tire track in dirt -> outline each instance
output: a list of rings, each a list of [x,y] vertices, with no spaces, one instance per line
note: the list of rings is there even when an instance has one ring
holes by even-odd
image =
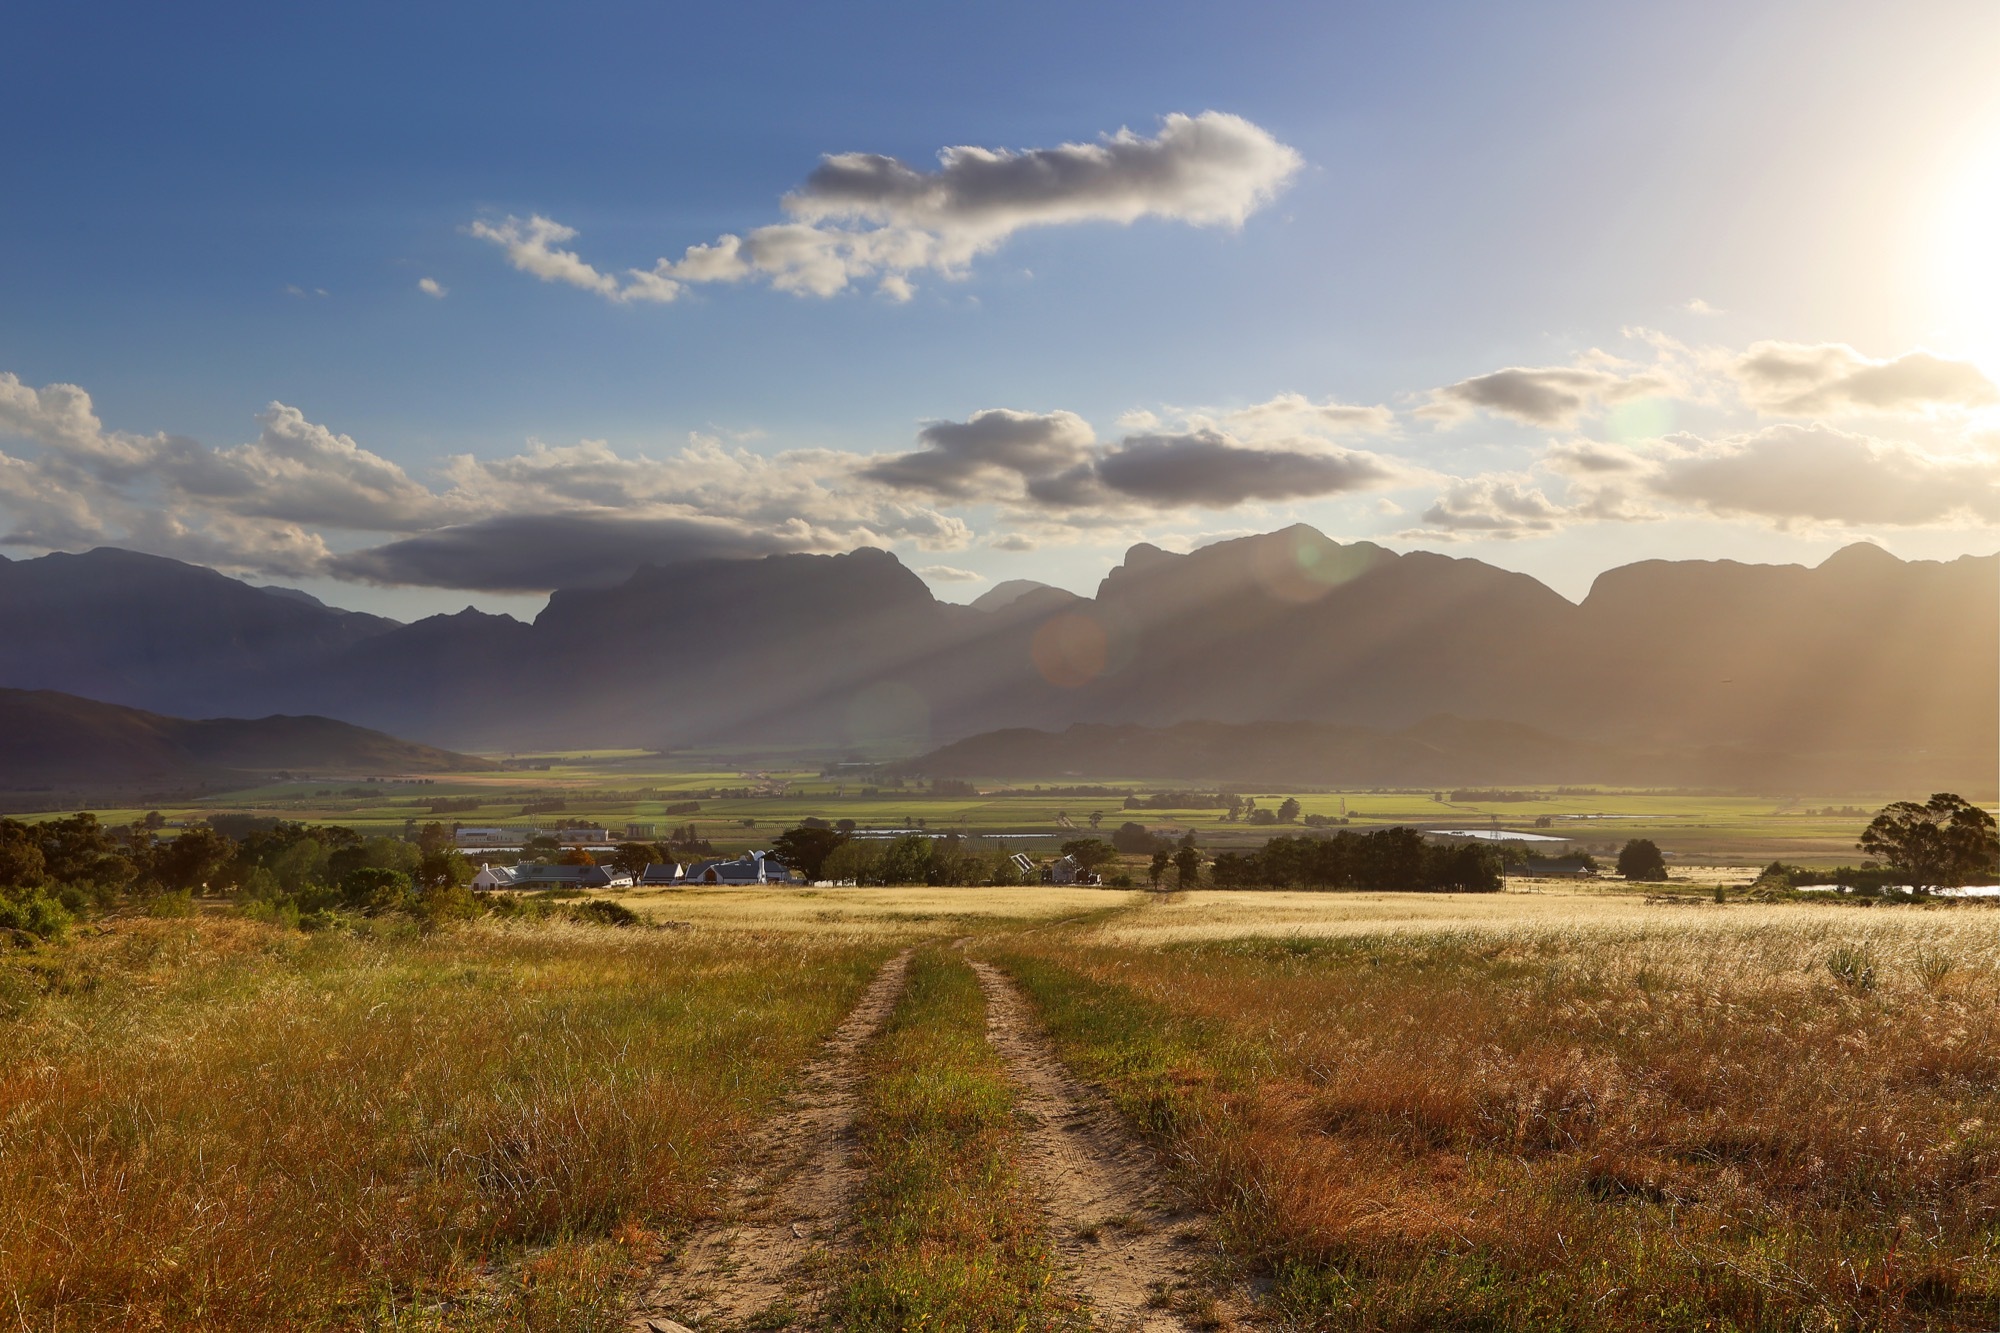
[[[1027,1124],[1022,1167],[1048,1210],[1052,1240],[1079,1293],[1091,1304],[1099,1328],[1126,1333],[1166,1333],[1232,1327],[1248,1310],[1240,1295],[1212,1291],[1202,1268],[1215,1251],[1205,1216],[1180,1207],[1163,1186],[1160,1168],[1151,1151],[1125,1128],[1115,1111],[1098,1092],[1069,1074],[1041,1033],[1027,1002],[1009,978],[991,963],[972,962],[986,998],[988,1038],[1007,1063]]]
[[[721,1219],[694,1235],[662,1266],[639,1301],[632,1328],[673,1330],[676,1318],[697,1322],[704,1329],[735,1329],[799,1294],[801,1270],[832,1241],[860,1183],[861,1172],[854,1159],[853,1129],[859,1108],[862,1077],[859,1054],[882,1028],[904,988],[911,950],[889,959],[815,1059],[801,1072],[800,1085],[783,1108],[754,1132],[746,1155],[747,1165],[730,1183]]]

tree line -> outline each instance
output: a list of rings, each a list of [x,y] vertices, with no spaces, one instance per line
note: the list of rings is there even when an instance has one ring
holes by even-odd
[[[1458,892],[1496,892],[1502,887],[1502,862],[1495,849],[1477,845],[1442,845],[1430,843],[1417,829],[1397,827],[1358,833],[1344,829],[1324,838],[1306,835],[1274,837],[1258,852],[1219,854],[1207,869],[1215,888],[1255,887]]]
[[[33,823],[0,818],[0,934],[57,938],[78,919],[133,909],[171,916],[192,911],[195,897],[224,894],[252,915],[311,927],[332,922],[339,913],[407,915],[427,925],[466,918],[486,912],[524,910],[510,898],[475,895],[468,889],[475,869],[454,847],[451,831],[441,823],[426,824],[412,839],[367,834],[342,826],[284,822],[234,838],[210,825],[191,825],[169,839],[159,836],[164,823],[153,817],[129,827],[109,828],[88,813]],[[592,903],[588,915],[623,920],[631,914],[613,904]]]

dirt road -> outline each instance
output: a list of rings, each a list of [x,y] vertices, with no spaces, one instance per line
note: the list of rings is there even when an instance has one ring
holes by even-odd
[[[698,1324],[705,1331],[738,1329],[792,1298],[801,1269],[832,1240],[861,1177],[853,1161],[852,1130],[859,1107],[861,1051],[883,1026],[903,989],[909,950],[888,961],[819,1055],[803,1072],[798,1092],[752,1137],[745,1173],[731,1182],[723,1218],[695,1236],[663,1268],[638,1304],[633,1329],[670,1328],[669,1320]]]
[[[1022,1166],[1047,1208],[1052,1238],[1080,1294],[1090,1303],[1100,1329],[1157,1333],[1232,1327],[1241,1316],[1244,1305],[1234,1294],[1211,1291],[1200,1268],[1213,1249],[1203,1217],[1180,1209],[1161,1186],[1160,1169],[1151,1152],[1131,1135],[1101,1095],[1067,1073],[1038,1029],[1028,1005],[1012,982],[992,964],[973,962],[987,1001],[988,1038],[1007,1061],[1028,1126]]]

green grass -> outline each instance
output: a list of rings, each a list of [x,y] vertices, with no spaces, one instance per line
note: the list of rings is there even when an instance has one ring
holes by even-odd
[[[845,1267],[832,1274],[833,1326],[861,1333],[922,1329],[950,1333],[1085,1329],[1088,1319],[1062,1291],[1039,1211],[1014,1166],[1019,1141],[1013,1097],[1003,1066],[985,1038],[983,999],[970,968],[952,951],[935,946],[921,950],[911,963],[908,988],[869,1058],[859,1142],[868,1180],[856,1211],[857,1242]]]

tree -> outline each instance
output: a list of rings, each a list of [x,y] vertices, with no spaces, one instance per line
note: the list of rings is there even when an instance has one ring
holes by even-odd
[[[1181,840],[1172,860],[1177,872],[1177,888],[1183,890],[1195,887],[1199,880],[1201,858],[1195,842],[1194,834],[1191,830]]]
[[[1152,888],[1157,892],[1173,859],[1173,853],[1164,845],[1155,847],[1148,870],[1149,878]]]
[[[1089,827],[1094,831],[1100,827],[1104,817],[1102,811],[1092,811],[1088,818]]]
[[[595,859],[590,852],[580,847],[572,847],[561,854],[558,858],[556,865],[590,867],[596,864]]]
[[[1111,844],[1120,852],[1142,854],[1152,850],[1157,840],[1156,836],[1143,824],[1133,821],[1128,821],[1121,824],[1111,835]]]
[[[1297,799],[1288,797],[1280,806],[1277,813],[1278,822],[1287,824],[1297,822],[1301,811],[1301,807]]]
[[[919,834],[911,833],[897,838],[889,844],[876,868],[876,874],[882,884],[903,885],[927,884],[930,880],[933,850],[931,840]]]
[[[1954,793],[1936,793],[1926,803],[1896,802],[1882,809],[1863,833],[1856,846],[1908,878],[1913,891],[1925,894],[1936,888],[1961,886],[1973,878],[1991,876],[2000,857],[2000,840],[1993,817]]]
[[[799,872],[809,880],[820,880],[827,859],[838,848],[849,841],[849,835],[829,827],[802,826],[785,831],[774,840],[772,850],[784,865]]]
[[[342,877],[339,885],[340,897],[347,907],[360,909],[372,916],[385,912],[410,910],[415,904],[410,877],[401,871],[377,867],[362,867],[350,871]]]
[[[1619,854],[1616,867],[1619,874],[1629,881],[1664,882],[1669,878],[1661,852],[1655,843],[1648,839],[1634,839],[1628,841]]]
[[[45,861],[40,844],[27,825],[11,819],[0,819],[0,888],[37,886],[45,881]]]
[[[620,842],[613,855],[613,864],[619,869],[637,877],[645,871],[647,867],[662,860],[661,850],[650,842]]]
[[[152,879],[161,887],[169,891],[198,893],[204,891],[235,858],[236,846],[231,840],[208,827],[194,826],[185,829],[173,840],[159,844],[149,854],[147,868]]]
[[[470,884],[475,874],[468,859],[455,849],[446,848],[424,855],[419,863],[415,878],[417,884],[426,890],[462,887]]]
[[[1061,845],[1061,852],[1077,861],[1086,871],[1093,872],[1116,859],[1116,851],[1112,846],[1097,838],[1070,840]]]

